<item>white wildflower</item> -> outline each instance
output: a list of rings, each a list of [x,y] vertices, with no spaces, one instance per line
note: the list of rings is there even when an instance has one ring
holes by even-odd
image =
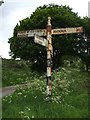
[[[34,118],[34,116],[31,117]]]
[[[23,97],[26,98],[28,96],[26,95]]]
[[[29,111],[32,110],[28,107],[25,108]]]
[[[29,119],[31,117],[27,116],[25,116],[23,117]]]
[[[24,112],[25,111],[20,111],[19,114],[23,114]]]
[[[38,96],[35,96],[35,100],[37,97]]]
[[[23,93],[19,92],[18,95],[21,95]]]
[[[25,92],[25,89],[21,90],[24,92]]]

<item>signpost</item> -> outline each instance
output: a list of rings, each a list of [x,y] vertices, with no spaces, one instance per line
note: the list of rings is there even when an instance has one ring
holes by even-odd
[[[34,37],[34,42],[43,46],[47,48],[47,82],[46,93],[47,95],[46,100],[51,101],[52,87],[52,77],[51,79],[52,71],[52,58],[53,52],[52,39],[52,35],[67,34],[77,33],[81,33],[83,32],[83,28],[82,27],[68,28],[64,28],[52,29],[51,24],[51,19],[52,18],[48,17],[47,29],[42,29],[32,30],[18,31],[17,36],[18,37]],[[47,36],[47,39],[46,39],[42,37],[39,36]]]
[[[76,27],[74,28],[63,28],[53,29],[52,32],[53,35],[62,34],[66,34],[79,33],[83,32],[83,28],[81,27]]]
[[[18,37],[34,37],[35,33],[36,34],[40,36],[46,36],[46,29],[38,29],[34,30],[28,30],[22,31],[18,31],[17,36]]]
[[[52,29],[51,31],[52,35],[62,34],[66,34],[79,33],[83,32],[83,28],[81,27],[75,27],[73,28],[64,28]],[[40,36],[46,36],[47,34],[46,33],[46,29],[37,29],[35,30],[28,30],[22,31],[18,31],[17,36],[18,37],[32,37],[36,34]]]
[[[34,38],[34,42],[43,46],[46,46],[47,48],[47,40],[42,37],[40,37],[40,36],[35,34]]]
[[[51,79],[52,71],[52,53],[53,55],[52,51],[53,47],[52,49],[52,35],[51,37],[52,33],[51,23],[51,19],[52,18],[48,17],[47,31],[47,39],[48,43],[47,52],[47,88],[46,92],[47,90],[47,95],[46,99],[49,101],[51,101],[52,85],[52,77]]]

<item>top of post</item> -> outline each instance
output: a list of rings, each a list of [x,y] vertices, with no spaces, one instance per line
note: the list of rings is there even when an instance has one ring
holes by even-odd
[[[51,26],[51,17],[48,17],[48,25]]]

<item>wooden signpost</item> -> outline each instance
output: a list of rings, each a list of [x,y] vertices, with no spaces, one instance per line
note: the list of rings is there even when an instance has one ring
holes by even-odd
[[[52,39],[52,35],[65,34],[80,33],[84,32],[83,31],[83,28],[82,27],[68,28],[64,28],[52,29],[51,23],[51,19],[49,16],[48,19],[47,28],[45,29],[27,30],[25,31],[18,31],[17,36],[18,37],[34,37],[34,42],[43,46],[46,47],[47,51],[47,84],[46,91],[47,97],[45,98],[49,101],[51,101],[52,87],[52,78],[51,80],[52,72],[52,58],[53,52]],[[47,36],[47,39],[46,39],[42,37],[39,36]]]
[[[46,39],[42,37],[40,37],[40,36],[35,34],[34,38],[34,42],[43,46],[46,46],[47,48],[47,39]]]
[[[37,29],[35,30],[28,30],[22,31],[18,31],[17,36],[18,37],[32,37],[36,34],[40,36],[46,36],[47,34],[46,33],[46,29]],[[71,27],[73,28],[64,28],[52,29],[52,32],[51,30],[52,35],[62,34],[66,34],[79,33],[83,32],[83,28],[81,27],[73,27],[75,28]]]

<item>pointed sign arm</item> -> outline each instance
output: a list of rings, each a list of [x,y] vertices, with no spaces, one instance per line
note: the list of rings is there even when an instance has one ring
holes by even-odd
[[[67,34],[78,33],[82,33],[83,31],[83,27],[74,27],[70,28],[64,28],[52,29],[52,35],[63,34]],[[18,31],[17,33],[17,37],[34,37],[35,33],[36,34],[40,36],[46,36],[46,29],[35,29],[37,30],[32,30]]]
[[[67,34],[78,33],[82,33],[83,31],[83,27],[74,27],[70,28],[64,28],[52,29],[52,35],[63,34]]]

